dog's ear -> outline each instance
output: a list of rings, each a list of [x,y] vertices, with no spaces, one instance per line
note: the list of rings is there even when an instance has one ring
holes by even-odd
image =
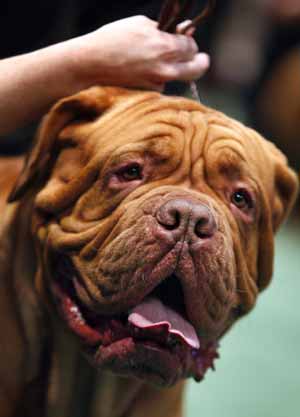
[[[276,232],[281,224],[286,219],[294,205],[298,193],[299,183],[296,173],[288,166],[288,160],[278,148],[273,143],[267,142],[268,152],[274,164],[274,191],[272,205],[272,223],[274,232]]]
[[[65,126],[73,121],[90,121],[96,118],[103,112],[111,106],[117,98],[123,95],[130,94],[130,91],[125,89],[108,87],[93,87],[79,93],[61,100],[51,108],[49,112],[44,118],[38,130],[34,146],[25,161],[24,167],[15,185],[8,198],[8,202],[12,202],[20,199],[33,184],[41,180],[41,176],[45,175],[45,173],[53,158],[53,146],[59,133]]]
[[[266,207],[266,216],[262,219],[260,243],[260,251],[258,261],[258,269],[260,272],[258,282],[258,286],[260,290],[266,288],[271,279],[273,271],[273,236],[283,222],[287,217],[293,207],[297,196],[299,184],[296,173],[289,167],[287,159],[277,147],[269,142],[265,142],[268,154],[271,158],[274,167],[273,194],[271,200],[271,204]]]

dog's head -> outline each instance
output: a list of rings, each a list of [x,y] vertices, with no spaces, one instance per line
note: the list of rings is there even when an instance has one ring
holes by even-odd
[[[59,102],[46,117],[39,130],[38,140],[29,157],[10,199],[14,201],[26,195],[34,199],[32,229],[37,241],[40,269],[36,285],[53,301],[70,329],[80,340],[88,356],[95,366],[122,374],[136,376],[161,385],[171,385],[181,378],[191,376],[201,379],[207,368],[213,365],[218,340],[235,321],[253,307],[259,291],[266,287],[272,275],[273,251],[273,235],[290,209],[295,197],[297,186],[296,176],[288,167],[284,156],[272,145],[252,130],[218,112],[186,99],[168,97],[152,92],[136,92],[119,89],[95,87]]]

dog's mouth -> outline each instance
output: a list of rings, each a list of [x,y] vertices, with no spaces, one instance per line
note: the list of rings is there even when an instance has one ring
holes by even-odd
[[[207,370],[214,367],[214,359],[218,357],[217,348],[217,342],[203,343],[199,338],[194,328],[187,318],[182,287],[180,281],[174,273],[167,277],[135,307],[121,314],[109,316],[100,315],[87,309],[78,298],[74,285],[74,280],[76,276],[73,266],[69,264],[66,272],[66,268],[60,271],[58,279],[53,280],[51,287],[58,309],[69,327],[80,339],[84,346],[89,358],[95,366],[111,370],[124,375],[133,375],[144,379],[149,378],[162,385],[173,385],[178,379],[192,376],[197,381],[202,380]]]

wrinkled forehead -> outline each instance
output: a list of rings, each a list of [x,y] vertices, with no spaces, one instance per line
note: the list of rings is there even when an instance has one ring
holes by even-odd
[[[71,132],[66,128],[63,136],[73,135],[83,146],[87,147],[93,158],[101,158],[128,152],[152,152],[165,158],[176,155],[189,160],[192,165],[202,158],[207,165],[229,175],[258,175],[264,182],[269,180],[264,173],[272,171],[272,165],[265,148],[265,140],[251,129],[219,112],[194,101],[178,97],[170,97],[150,93],[145,95],[122,98],[93,122],[75,126]]]
[[[271,149],[269,149],[269,142],[252,129],[235,120],[230,118],[219,112],[212,112],[207,115],[208,122],[208,126],[204,149],[204,153],[207,165],[216,171],[225,175],[233,179],[239,179],[239,177],[247,177],[255,179],[260,182],[268,189],[273,188],[274,174],[274,164],[271,155]]]

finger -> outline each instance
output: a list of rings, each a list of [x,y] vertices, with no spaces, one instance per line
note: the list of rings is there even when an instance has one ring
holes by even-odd
[[[179,34],[184,34],[188,36],[193,36],[193,35],[195,31],[195,27],[191,27],[190,29],[186,30],[186,28],[193,22],[190,20],[185,20],[176,26],[176,33]]]
[[[177,34],[176,37],[176,41],[178,49],[178,54],[180,54],[182,62],[183,61],[187,59],[189,59],[195,55],[198,51],[198,46],[194,39],[192,37],[184,35]]]
[[[186,29],[185,35],[188,36],[192,37],[194,34],[196,30],[196,28],[192,26],[193,27],[190,27],[187,31]]]
[[[165,54],[164,57],[166,61],[182,62],[189,61],[196,55],[198,51],[198,47],[194,39],[188,36],[179,34],[173,35],[165,34],[169,36],[168,40],[169,48]]]
[[[208,54],[202,53],[198,53],[192,60],[185,62],[179,62],[172,64],[175,71],[176,75],[175,79],[183,81],[189,81],[197,79],[204,75],[208,69],[210,65],[210,58]]]

